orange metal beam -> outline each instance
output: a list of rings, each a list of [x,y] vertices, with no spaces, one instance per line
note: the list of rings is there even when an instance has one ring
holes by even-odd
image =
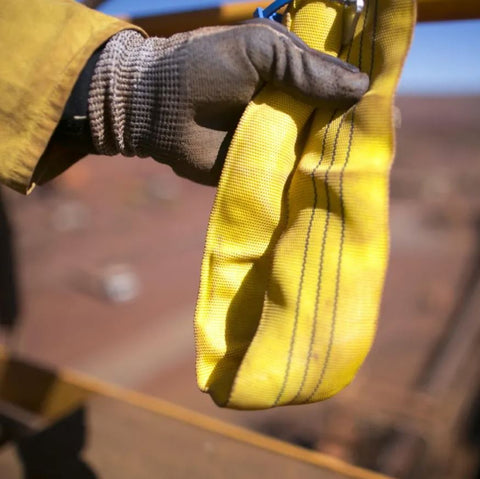
[[[480,4],[479,0],[417,0],[418,6],[418,21],[443,21],[469,19],[480,19]]]
[[[249,2],[226,3],[217,8],[208,9],[149,17],[133,19],[133,22],[145,29],[151,35],[167,36],[181,31],[185,31],[204,26],[232,24],[251,18],[256,7],[266,7],[271,1],[260,0]],[[418,21],[422,22],[446,20],[475,19],[480,19],[480,0],[417,0],[418,8]]]

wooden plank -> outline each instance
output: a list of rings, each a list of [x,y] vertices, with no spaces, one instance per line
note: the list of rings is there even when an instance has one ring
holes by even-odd
[[[1,448],[0,453],[0,471],[9,471],[8,479],[21,479],[23,475],[17,466],[20,461],[24,470],[35,471],[37,477],[84,477],[126,479],[149,479],[157,477],[194,478],[203,479],[252,477],[266,479],[297,479],[345,479],[344,475],[340,472],[286,456],[280,456],[274,452],[260,448],[198,428],[188,423],[178,421],[112,398],[92,394],[83,408],[74,411],[39,431],[34,431],[19,438],[17,452],[11,448]],[[80,469],[91,473],[80,476],[72,474]]]
[[[272,479],[280,478],[285,479],[342,479],[344,475],[331,469],[323,469],[309,463],[278,455],[272,452],[200,429],[128,404],[103,397],[95,397],[88,404],[88,418],[90,435],[87,448],[83,455],[88,463],[98,472],[100,477],[147,479],[158,476],[160,470],[162,477],[219,479],[241,477]],[[118,461],[115,451],[122,451],[122,461]],[[133,435],[126,431],[134,431]]]
[[[147,423],[156,424],[159,430],[151,430],[152,435],[160,434],[167,423],[171,424],[175,423],[177,428],[191,431],[183,437],[186,445],[191,434],[200,435],[209,440],[222,441],[228,442],[234,450],[230,456],[237,456],[237,466],[251,461],[254,453],[260,462],[269,457],[275,455],[275,463],[281,464],[293,471],[292,475],[283,477],[318,477],[322,479],[388,479],[387,477],[346,463],[338,459],[310,450],[304,449],[228,423],[195,412],[160,399],[110,385],[80,374],[65,370],[54,372],[18,359],[13,360],[0,351],[0,398],[37,414],[42,414],[51,422],[67,417],[70,413],[86,405],[87,409],[96,396],[104,406],[105,411],[99,414],[99,422],[109,409],[128,410],[134,415],[142,416],[146,414],[151,418]],[[132,441],[129,432],[137,427],[123,427],[132,447],[137,447],[135,454],[139,458],[144,451],[141,438]],[[178,453],[178,467],[185,463],[185,448],[180,447],[182,438],[177,438],[177,448],[170,453]],[[118,451],[109,450],[104,444],[106,455],[118,457]],[[303,471],[315,471],[316,476],[308,475],[298,475]],[[115,420],[121,424],[126,419],[120,414]],[[151,449],[145,449],[145,454],[152,454]],[[108,475],[105,477],[133,477]],[[191,476],[174,475],[179,478]],[[300,472],[295,474],[295,468]],[[92,424],[98,420],[94,418]]]

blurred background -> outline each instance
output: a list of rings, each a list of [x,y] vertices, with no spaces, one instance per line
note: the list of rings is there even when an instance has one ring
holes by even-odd
[[[204,239],[215,190],[178,179],[169,168],[148,159],[87,157],[50,184],[36,189],[29,198],[2,189],[3,206],[9,217],[0,216],[0,317],[3,323],[1,341],[11,350],[29,360],[56,367],[70,367],[112,383],[160,397],[189,408],[398,478],[480,478],[480,20],[419,24],[397,97],[397,152],[391,178],[391,255],[376,341],[355,382],[344,391],[325,403],[259,412],[240,412],[219,409],[196,388],[192,325]],[[178,2],[112,0],[96,2],[105,13],[151,22],[170,11],[214,6],[217,2],[187,1]]]

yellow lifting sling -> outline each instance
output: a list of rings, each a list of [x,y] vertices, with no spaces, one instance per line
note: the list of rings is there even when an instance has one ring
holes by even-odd
[[[218,405],[241,409],[256,409],[321,401],[333,395],[350,383],[371,347],[375,330],[388,256],[388,199],[389,173],[394,151],[392,107],[394,93],[409,46],[415,21],[415,0],[367,0],[352,42],[342,47],[342,39],[349,22],[344,6],[334,1],[294,0],[285,16],[286,25],[312,47],[349,61],[371,76],[370,90],[356,106],[344,111],[327,106],[315,109],[267,85],[246,108],[231,144],[210,218],[202,267],[200,288],[195,321],[198,384],[201,390],[209,393]]]

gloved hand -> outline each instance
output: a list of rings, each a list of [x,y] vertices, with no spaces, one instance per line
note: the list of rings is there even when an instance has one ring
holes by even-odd
[[[93,142],[98,153],[112,155],[120,153],[126,156],[152,157],[158,161],[170,165],[177,174],[200,183],[213,185],[217,183],[231,137],[245,107],[257,91],[267,82],[309,103],[314,103],[325,100],[337,102],[341,106],[350,106],[366,92],[369,82],[368,77],[356,68],[338,59],[310,49],[297,37],[280,24],[266,20],[254,20],[235,26],[209,27],[175,35],[169,38],[144,38],[137,32],[128,30],[118,33],[108,41],[96,65],[89,92],[89,119]]]

